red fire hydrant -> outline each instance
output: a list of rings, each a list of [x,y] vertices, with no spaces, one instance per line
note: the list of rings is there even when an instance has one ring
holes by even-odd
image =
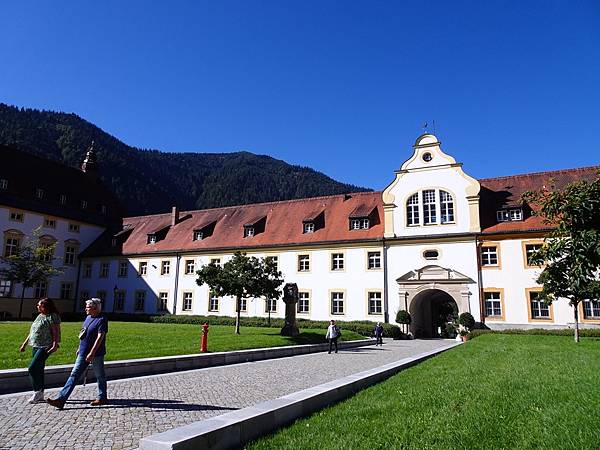
[[[201,352],[207,352],[207,341],[208,337],[209,327],[208,323],[204,323],[202,326],[201,347]]]

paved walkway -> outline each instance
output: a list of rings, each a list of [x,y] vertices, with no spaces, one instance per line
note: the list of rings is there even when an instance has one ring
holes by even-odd
[[[60,411],[45,404],[27,405],[30,393],[0,395],[0,449],[56,449],[60,448],[79,449],[137,449],[139,439],[146,436],[295,392],[426,351],[451,345],[450,341],[437,340],[389,341],[382,347],[369,346],[341,351],[337,354],[321,353],[136,378],[109,382],[108,388],[110,404],[102,407],[92,407],[87,404],[96,396],[96,384],[76,388],[64,410]],[[58,389],[47,390],[47,395],[54,396]]]

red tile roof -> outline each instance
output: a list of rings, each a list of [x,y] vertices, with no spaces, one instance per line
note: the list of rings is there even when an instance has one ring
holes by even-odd
[[[171,213],[125,218],[122,225],[132,229],[123,242],[111,248],[109,237],[100,238],[86,251],[84,255],[108,255],[122,252],[130,255],[160,252],[193,251],[214,251],[234,249],[246,249],[292,245],[308,245],[352,241],[365,241],[382,239],[384,234],[382,196],[381,192],[358,193],[202,210],[181,212],[179,222],[171,227]],[[571,182],[583,179],[593,179],[600,166],[511,176],[480,180],[481,186],[480,212],[483,234],[528,232],[549,229],[539,217],[531,216],[525,211],[524,221],[496,223],[496,211],[504,207],[520,205],[520,198],[525,191],[554,186],[559,189]],[[349,217],[370,215],[370,228],[366,230],[349,230]],[[252,237],[244,237],[244,225],[253,224],[266,217],[265,228]],[[303,220],[324,217],[324,227],[317,227],[313,233],[303,233]],[[193,241],[193,231],[215,223],[214,229],[206,239]],[[155,244],[147,244],[147,235],[162,229],[168,230]],[[109,236],[114,237],[114,230]]]

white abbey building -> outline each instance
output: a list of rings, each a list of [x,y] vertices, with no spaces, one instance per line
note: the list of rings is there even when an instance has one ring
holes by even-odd
[[[491,328],[522,327],[566,327],[572,323],[573,312],[565,299],[548,306],[537,300],[540,287],[534,282],[541,268],[528,265],[528,255],[540,245],[548,229],[521,199],[521,193],[546,186],[561,187],[580,178],[593,179],[600,167],[596,167],[478,180],[467,175],[453,157],[443,152],[436,137],[427,133],[416,140],[411,158],[404,162],[384,192],[370,192],[194,211],[173,211],[167,214],[124,218],[118,231],[107,226],[101,236],[88,246],[80,245],[76,299],[98,296],[106,300],[106,310],[118,312],[217,315],[234,315],[234,300],[212,296],[207,286],[197,286],[195,272],[203,264],[226,261],[236,250],[276,260],[286,282],[298,283],[300,299],[297,308],[298,318],[387,321],[393,322],[398,310],[407,309],[413,317],[412,332],[418,337],[436,336],[438,318],[451,308],[459,313],[467,311]],[[242,315],[284,317],[283,301],[250,299],[242,304]],[[592,326],[600,324],[600,302],[591,300],[580,306],[583,323]],[[6,230],[9,225],[3,218],[0,224]]]

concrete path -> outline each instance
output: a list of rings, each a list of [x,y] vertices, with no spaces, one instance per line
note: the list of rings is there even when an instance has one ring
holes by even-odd
[[[435,340],[395,341],[388,340],[382,348],[372,346],[343,350],[336,354],[320,353],[196,370],[113,381],[108,386],[110,404],[102,407],[92,407],[87,404],[96,397],[96,384],[77,387],[64,409],[59,411],[46,404],[27,405],[30,394],[9,394],[0,396],[0,449],[55,449],[59,448],[80,449],[136,449],[140,438],[279,397],[423,352],[452,345],[453,341]],[[58,389],[47,390],[47,395],[54,396]]]

